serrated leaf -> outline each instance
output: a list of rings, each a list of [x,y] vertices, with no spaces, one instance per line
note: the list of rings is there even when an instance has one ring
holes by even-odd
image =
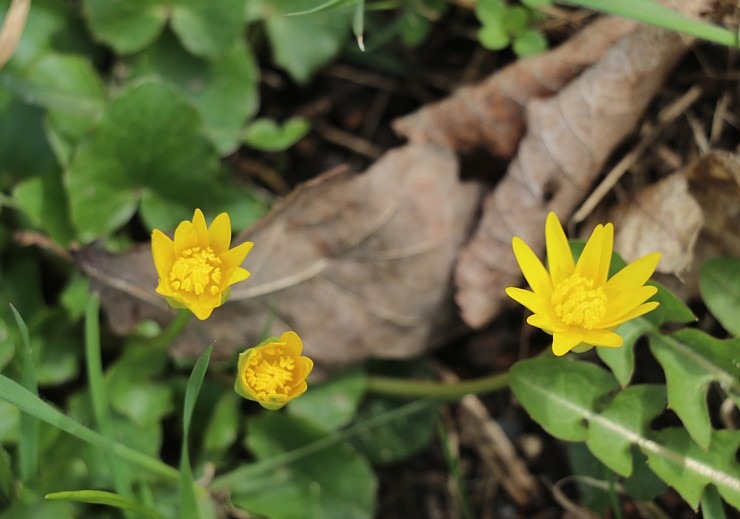
[[[92,32],[97,39],[110,45],[120,54],[128,54],[142,49],[152,42],[161,31],[167,20],[169,5],[168,0],[139,0],[135,2],[102,0],[83,0],[83,7],[88,23]]]
[[[317,69],[324,65],[337,55],[346,39],[352,19],[351,14],[340,11],[328,11],[309,15],[292,17],[278,16],[269,17],[265,22],[267,35],[273,50],[274,62],[283,68],[299,83],[306,84]]]
[[[740,284],[740,258],[712,258],[702,265],[700,272],[699,286],[703,300],[711,312],[725,329],[736,337],[740,337]]]
[[[67,174],[67,185],[70,196],[73,220],[83,241],[87,242],[111,232],[127,222],[136,210],[143,191],[161,198],[177,200],[182,204],[197,207],[199,202],[208,192],[218,165],[215,151],[200,133],[200,120],[195,110],[166,87],[155,83],[146,83],[130,89],[109,104],[97,129],[90,138],[82,142]]]
[[[618,393],[605,410],[600,413],[601,420],[593,420],[589,423],[587,445],[599,460],[612,470],[626,477],[632,475],[633,463],[631,452],[633,435],[647,436],[650,422],[665,409],[666,400],[664,387],[655,385],[637,385],[628,388]],[[619,424],[619,428],[613,427],[615,423]],[[627,435],[624,431],[629,431],[632,435]]]
[[[617,382],[610,373],[592,364],[564,359],[541,358],[517,362],[510,371],[510,387],[523,406],[534,420],[538,422],[548,433],[559,438],[571,441],[585,441],[588,437],[588,429],[584,419],[596,416],[598,399],[618,388]]]
[[[376,480],[368,462],[346,443],[332,445],[282,466],[270,475],[253,479],[248,490],[243,484],[238,492],[231,496],[234,504],[253,513],[264,515],[274,519],[298,519],[309,517],[328,519],[369,519],[374,516]],[[299,418],[279,413],[264,413],[260,416],[251,418],[248,422],[247,446],[262,461],[288,451],[293,451],[327,437],[327,432]]]
[[[427,446],[435,436],[437,420],[437,407],[431,406],[412,415],[404,416],[379,426],[363,430],[360,425],[359,433],[351,439],[352,444],[375,464],[389,464],[403,461]],[[374,395],[367,399],[359,409],[356,418],[358,425],[364,422],[371,423],[377,417],[386,415],[408,403],[401,399]]]
[[[245,23],[245,0],[220,0],[216,2],[199,0],[174,0],[172,11],[172,28],[187,49],[194,54],[212,59],[220,57],[233,47],[243,30]]]
[[[709,449],[705,450],[693,442],[685,430],[681,428],[668,428],[655,433],[658,444],[643,449],[647,456],[650,468],[665,481],[675,488],[678,492],[695,510],[698,506],[706,485],[713,484],[728,503],[736,508],[740,508],[740,467],[736,460],[737,451],[740,446],[740,431],[713,431]]]
[[[703,448],[708,448],[712,430],[706,401],[708,388],[711,382],[718,382],[735,402],[740,406],[740,363],[737,358],[740,347],[740,339],[718,340],[698,330],[686,329],[671,335],[651,334],[650,339],[650,349],[665,371],[669,407],[675,411],[694,440]]]
[[[187,53],[170,32],[166,33],[150,48],[132,58],[129,63],[135,78],[155,77],[170,85],[192,102],[200,114],[206,127],[206,133],[222,155],[233,152],[240,143],[241,131],[246,121],[256,113],[259,105],[259,70],[251,51],[240,41],[216,60],[207,61]]]
[[[365,393],[366,385],[366,378],[364,372],[360,370],[350,370],[318,386],[312,386],[310,390],[299,399],[293,401],[287,409],[289,413],[302,418],[329,430],[335,430],[349,423],[355,415],[358,406]]]

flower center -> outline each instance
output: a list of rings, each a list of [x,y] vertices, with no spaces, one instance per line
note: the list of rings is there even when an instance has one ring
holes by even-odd
[[[607,299],[602,287],[593,288],[594,280],[582,277],[578,273],[574,273],[555,288],[551,300],[556,314],[565,325],[579,326],[585,329],[593,329],[599,324],[606,313],[606,307]]]
[[[184,250],[174,263],[169,276],[172,287],[177,290],[198,295],[208,292],[214,296],[220,292],[219,286],[221,281],[221,260],[210,247],[203,249],[199,247]]]
[[[289,384],[293,379],[295,364],[295,358],[284,355],[282,348],[268,348],[254,355],[250,361],[245,371],[246,381],[251,388],[258,393],[259,398],[264,398],[268,395],[274,395],[280,393],[287,395],[292,388]]]

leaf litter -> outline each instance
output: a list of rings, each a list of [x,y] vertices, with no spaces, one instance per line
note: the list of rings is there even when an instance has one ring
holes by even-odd
[[[386,153],[365,172],[331,171],[299,187],[256,226],[234,240],[256,242],[244,266],[254,274],[248,281],[234,288],[230,301],[207,322],[192,323],[172,348],[176,356],[196,357],[209,342],[217,340],[216,357],[226,358],[248,345],[292,327],[305,338],[306,353],[315,359],[319,376],[371,358],[412,358],[442,343],[461,330],[460,317],[471,327],[481,327],[494,319],[502,307],[505,287],[521,282],[509,245],[514,234],[536,247],[542,247],[541,225],[548,210],[569,216],[588,193],[615,148],[631,133],[672,69],[694,43],[689,37],[616,19],[603,17],[557,48],[541,56],[518,61],[478,85],[464,88],[458,94],[396,121],[394,126],[412,142]],[[80,267],[97,283],[111,328],[121,333],[129,332],[144,318],[166,322],[174,315],[153,292],[156,280],[148,246],[114,255],[89,246],[75,254]],[[460,182],[456,153],[478,148],[502,158],[514,156],[506,175],[480,205],[482,187],[474,182]],[[694,0],[679,5],[684,13],[695,14],[707,9],[708,1]]]

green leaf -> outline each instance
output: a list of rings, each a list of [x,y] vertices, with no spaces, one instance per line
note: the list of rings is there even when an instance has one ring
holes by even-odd
[[[3,419],[0,423],[0,444],[7,443],[13,443],[17,442],[20,420],[20,412],[16,407],[4,401],[0,401],[0,415]]]
[[[740,338],[729,340],[718,340],[698,330],[686,329],[671,335],[650,334],[650,349],[665,371],[669,407],[675,411],[694,440],[703,448],[708,448],[711,436],[711,425],[706,401],[708,388],[711,382],[718,382],[738,406],[740,403],[740,364],[737,360],[740,349]]]
[[[702,298],[709,309],[726,330],[736,337],[740,337],[740,293],[740,258],[713,258],[703,263],[700,272],[699,286]]]
[[[77,491],[67,491],[51,493],[44,496],[48,500],[64,500],[108,506],[136,513],[145,518],[150,519],[165,519],[165,517],[157,511],[142,504],[136,501],[111,492],[95,490],[81,490]]]
[[[657,445],[643,449],[648,457],[649,466],[658,476],[671,485],[693,508],[697,509],[706,485],[713,484],[725,500],[733,507],[740,508],[740,473],[736,459],[737,451],[740,446],[740,431],[713,431],[709,449],[703,449],[692,440],[683,428],[667,428],[656,433]]]
[[[83,8],[92,33],[97,39],[110,45],[120,54],[128,54],[142,49],[154,41],[165,25],[169,12],[169,2],[165,0],[139,0],[135,2],[102,0],[83,0]]]
[[[245,0],[220,0],[215,2],[199,0],[174,0],[172,11],[172,27],[186,48],[194,54],[212,59],[221,56],[232,48],[241,35],[246,22],[244,17],[245,9]]]
[[[665,387],[656,385],[636,385],[625,389],[616,395],[605,410],[600,413],[602,420],[591,420],[588,430],[587,446],[599,460],[612,470],[621,475],[628,476],[632,475],[633,465],[631,450],[634,436],[647,436],[650,422],[664,410],[666,404]],[[613,426],[614,423],[620,424],[618,428]]]
[[[505,30],[512,36],[519,36],[528,28],[529,18],[529,13],[526,8],[519,6],[514,6],[507,9],[503,20]]]
[[[541,53],[547,50],[548,46],[545,36],[539,31],[532,29],[526,29],[514,39],[512,47],[517,56],[526,57]]]
[[[500,26],[506,14],[508,7],[504,0],[480,0],[475,3],[475,12],[476,16],[482,25],[497,24]]]
[[[12,502],[15,498],[15,483],[11,468],[11,461],[10,457],[0,442],[0,510],[4,509],[6,505]]]
[[[661,480],[648,466],[646,456],[637,448],[633,446],[633,471],[630,477],[623,482],[626,493],[633,498],[643,502],[651,502],[666,490],[666,483]]]
[[[215,344],[211,344],[200,356],[193,369],[187,384],[183,410],[183,431],[181,447],[179,492],[180,496],[180,517],[187,519],[199,519],[198,502],[195,492],[189,453],[189,443],[190,425],[195,407],[210,359]]]
[[[88,278],[78,273],[74,273],[70,278],[63,290],[60,296],[61,305],[66,309],[71,320],[76,321],[83,316],[86,310],[90,293],[90,283]]]
[[[131,58],[129,62],[133,77],[137,79],[156,78],[171,86],[193,103],[201,116],[206,127],[206,134],[222,155],[233,152],[240,144],[242,129],[247,120],[255,114],[259,106],[259,69],[251,52],[242,41],[233,46],[218,59],[207,61],[187,53],[170,32],[166,31],[153,46]]]
[[[280,127],[274,120],[265,118],[259,119],[253,122],[246,131],[244,140],[246,144],[254,148],[266,151],[279,151],[287,149],[307,134],[310,129],[310,124],[307,119],[300,117],[294,117],[289,119]]]
[[[104,84],[88,59],[77,56],[50,54],[35,63],[25,75],[31,87],[37,93],[42,91],[47,98],[46,105],[49,109],[49,124],[61,135],[75,142],[93,127],[101,113],[106,99],[106,92]]]
[[[354,416],[366,389],[366,378],[364,372],[359,369],[345,372],[318,386],[312,386],[310,391],[291,403],[288,407],[288,412],[329,430],[336,430],[350,422]]]
[[[412,416],[408,415],[376,427],[364,429],[360,426],[356,435],[351,439],[351,443],[374,464],[388,464],[403,461],[427,446],[435,436],[437,415],[437,408],[432,406]],[[407,402],[403,399],[373,395],[365,400],[358,411],[355,420],[359,425],[366,422],[372,422],[376,417],[380,417],[402,407]]]
[[[208,421],[203,440],[203,450],[205,455],[210,456],[223,452],[231,446],[237,439],[239,431],[239,422],[241,417],[240,404],[240,399],[232,392],[225,392],[216,405]]]
[[[263,476],[246,481],[231,497],[234,504],[252,513],[264,515],[274,519],[298,519],[309,517],[328,519],[369,519],[374,516],[376,481],[372,470],[367,461],[346,443],[334,444],[282,466],[268,476]],[[247,446],[262,461],[329,437],[326,431],[304,420],[283,413],[264,413],[260,416],[250,418],[248,425]]]
[[[109,104],[98,128],[90,138],[82,142],[67,174],[67,185],[71,200],[72,216],[83,242],[88,242],[115,230],[128,221],[136,210],[143,191],[157,197],[179,201],[183,206],[198,207],[198,201],[208,194],[214,179],[210,177],[218,168],[217,157],[213,149],[200,133],[200,121],[196,112],[169,89],[156,83],[145,83],[127,91]]]
[[[559,438],[571,441],[585,441],[588,437],[588,428],[583,418],[595,416],[599,399],[617,388],[617,384],[611,374],[592,364],[564,359],[542,358],[517,362],[510,371],[510,387],[523,406],[534,420],[538,422],[548,433]]]
[[[266,19],[265,24],[267,35],[273,51],[273,58],[276,64],[283,68],[300,84],[306,84],[315,72],[337,55],[346,39],[351,23],[351,14],[338,11],[328,11],[309,15],[289,17],[281,16],[273,16]]]
[[[53,240],[64,246],[73,241],[75,234],[71,221],[69,202],[66,195],[60,171],[55,170],[19,183],[13,191],[13,196],[18,206],[28,217],[34,226],[39,227],[44,233],[48,233]]]
[[[478,38],[482,46],[489,50],[501,50],[507,47],[511,41],[508,33],[505,29],[500,21],[486,23],[478,32]]]

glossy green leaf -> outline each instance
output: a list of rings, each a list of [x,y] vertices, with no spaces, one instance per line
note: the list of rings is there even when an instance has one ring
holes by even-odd
[[[637,385],[629,387],[618,393],[605,409],[600,414],[599,419],[592,419],[589,423],[587,445],[594,455],[608,467],[620,475],[627,476],[632,475],[633,465],[631,449],[635,437],[643,437],[648,435],[650,421],[664,411],[666,404],[665,387],[655,385]]]
[[[692,329],[685,329],[670,335],[654,334],[650,335],[650,349],[665,371],[669,407],[675,411],[694,440],[703,448],[708,448],[712,430],[706,401],[708,388],[711,382],[718,382],[738,406],[740,403],[740,363],[738,363],[738,351],[740,351],[740,339],[718,340],[698,330]]]
[[[234,504],[252,513],[264,515],[273,519],[298,519],[309,517],[328,519],[368,519],[374,516],[376,481],[372,470],[367,461],[346,443],[334,444],[282,466],[274,472],[243,482],[239,491],[232,494]],[[266,460],[288,451],[293,451],[311,443],[330,437],[326,431],[297,417],[275,412],[251,418],[248,422],[247,446],[261,460]]]
[[[128,90],[109,104],[99,126],[90,138],[82,142],[67,174],[67,185],[70,196],[73,220],[83,241],[87,242],[95,238],[110,233],[128,221],[136,210],[143,191],[160,198],[177,200],[183,205],[197,207],[200,199],[208,194],[214,181],[211,177],[218,168],[216,152],[200,133],[200,120],[195,110],[166,87],[155,83],[146,83]]]
[[[212,59],[220,57],[233,47],[242,34],[245,23],[245,0],[220,0],[215,2],[199,0],[173,0],[172,15],[172,27],[186,48],[194,54]]]
[[[80,490],[76,491],[66,491],[50,493],[44,497],[48,500],[63,500],[102,505],[133,512],[147,519],[165,519],[165,517],[155,510],[144,505],[139,502],[111,492],[96,490]]]
[[[721,257],[708,260],[701,266],[699,284],[702,298],[709,309],[726,330],[736,337],[740,337],[740,288],[740,259],[734,258]]]
[[[247,145],[254,148],[266,151],[278,151],[287,149],[307,134],[310,129],[310,124],[308,120],[300,117],[294,117],[289,119],[280,125],[271,119],[263,118],[255,121],[246,129],[244,140]]]
[[[19,183],[13,191],[13,197],[21,210],[26,214],[32,224],[40,229],[58,243],[64,246],[68,245],[75,238],[75,232],[72,226],[69,203],[63,183],[60,171],[54,170]]]
[[[319,385],[311,387],[309,391],[291,403],[287,408],[289,413],[302,418],[328,430],[335,430],[349,423],[355,415],[361,400],[365,393],[366,379],[364,372],[360,370],[351,370],[343,373]]]
[[[203,120],[206,134],[222,155],[233,152],[241,143],[242,130],[247,120],[256,113],[259,105],[259,69],[251,52],[244,42],[238,42],[216,59],[209,61],[191,55],[184,49],[170,32],[166,32],[153,46],[131,58],[129,64],[133,79],[158,79],[171,86],[193,103]]]
[[[683,428],[668,428],[655,433],[657,444],[650,444],[642,450],[647,454],[650,468],[659,476],[675,488],[678,492],[693,508],[697,509],[706,485],[711,484],[715,486],[723,498],[732,506],[740,509],[740,471],[735,457],[740,446],[740,431],[723,430],[713,432],[708,450],[703,449],[693,441]]]
[[[266,32],[272,48],[275,63],[286,70],[297,83],[304,84],[308,82],[316,70],[327,63],[338,54],[343,44],[347,39],[352,18],[351,11],[332,10],[303,16],[271,16],[265,20]]]
[[[165,0],[139,0],[135,2],[102,0],[83,0],[83,7],[86,19],[94,36],[101,41],[111,46],[120,54],[128,54],[142,49],[154,41],[166,23],[169,12],[169,2]]]
[[[352,444],[375,464],[389,464],[403,461],[427,446],[434,439],[436,431],[437,407],[431,406],[421,412],[401,418],[377,427],[362,429],[351,439]],[[372,395],[363,402],[358,411],[355,420],[360,424],[371,421],[376,417],[382,416],[399,408],[407,402],[402,399]]]
[[[523,406],[534,420],[538,422],[548,433],[559,438],[571,441],[585,441],[588,437],[588,430],[584,418],[595,416],[599,399],[617,388],[617,382],[610,373],[592,364],[564,359],[542,358],[517,362],[510,371],[510,387]]]

